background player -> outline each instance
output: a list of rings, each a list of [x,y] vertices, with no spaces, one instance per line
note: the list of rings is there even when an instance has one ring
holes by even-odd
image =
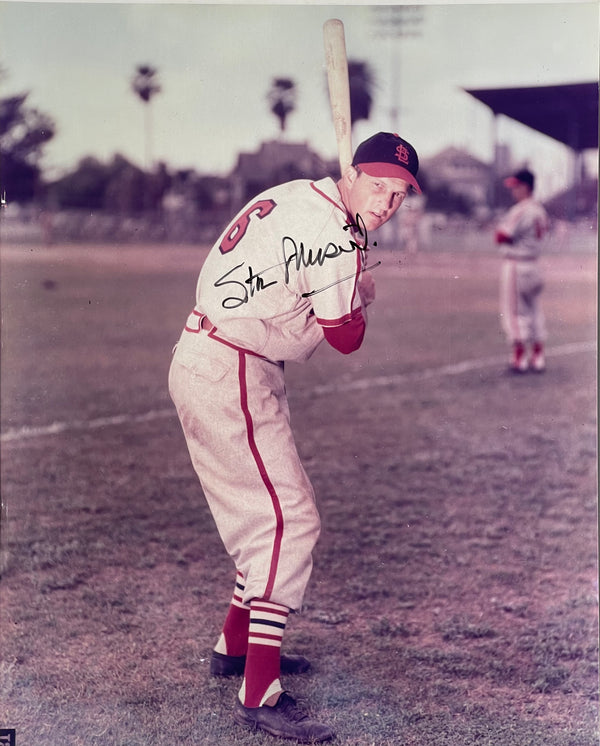
[[[509,369],[517,373],[524,373],[529,369],[542,373],[545,369],[544,342],[546,338],[545,319],[538,299],[543,288],[543,279],[537,262],[540,252],[543,238],[548,229],[548,217],[542,205],[533,198],[535,177],[531,171],[524,169],[505,179],[504,184],[509,188],[516,203],[497,226],[495,238],[501,249],[504,260],[501,272],[500,293],[501,318],[504,331],[511,346]]]
[[[217,240],[203,265],[197,284],[196,305],[188,318],[172,360],[169,383],[191,457],[222,540],[237,569],[236,587],[223,628],[212,656],[211,672],[216,675],[244,674],[233,716],[237,723],[308,743],[332,739],[333,730],[302,713],[280,684],[280,672],[300,673],[310,666],[303,657],[279,655],[288,614],[300,609],[312,566],[312,552],[321,528],[312,487],[299,459],[292,434],[284,381],[284,360],[306,361],[323,339],[345,355],[360,348],[367,325],[366,307],[374,300],[374,281],[367,270],[368,234],[388,221],[401,205],[410,187],[419,193],[417,152],[396,134],[378,133],[357,147],[353,161],[336,184],[332,179],[292,181],[265,191],[245,206]]]

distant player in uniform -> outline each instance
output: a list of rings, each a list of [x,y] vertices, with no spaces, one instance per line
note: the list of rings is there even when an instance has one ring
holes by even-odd
[[[284,381],[284,361],[306,361],[323,340],[345,355],[361,347],[367,324],[366,308],[374,299],[374,282],[367,268],[369,235],[392,217],[411,188],[418,192],[418,155],[410,144],[393,133],[378,133],[358,146],[353,161],[337,183],[332,179],[291,181],[263,192],[244,206],[209,251],[197,283],[196,304],[176,345],[169,376],[169,391],[176,406],[191,457],[223,543],[235,564],[237,574],[233,598],[211,660],[212,675],[244,675],[233,715],[238,724],[302,742],[319,742],[331,739],[334,731],[304,714],[280,684],[280,673],[303,673],[311,664],[301,656],[279,655],[288,614],[300,609],[312,566],[312,552],[320,532],[320,521],[311,484],[300,462],[292,433]]]
[[[495,237],[504,258],[501,272],[500,291],[500,305],[502,325],[511,348],[509,368],[514,373],[524,373],[530,370],[540,373],[545,370],[544,344],[546,336],[544,315],[540,305],[540,294],[543,288],[543,279],[537,260],[540,254],[543,238],[548,230],[548,219],[545,209],[533,196],[535,178],[531,171],[524,169],[505,179],[504,184],[511,192],[516,203],[507,213],[497,227]]]

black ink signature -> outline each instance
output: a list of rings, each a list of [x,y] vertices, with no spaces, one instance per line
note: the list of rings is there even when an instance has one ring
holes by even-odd
[[[338,284],[347,280],[355,278],[356,274],[354,273],[345,277],[335,281],[319,289],[310,291],[302,294],[302,297],[310,297],[314,295],[324,291]],[[363,271],[367,271],[373,269],[377,267],[382,263],[379,261],[374,264],[367,267],[365,267]]]
[[[221,287],[227,285],[233,285],[238,287],[239,296],[230,296],[224,299],[222,303],[222,307],[228,309],[233,309],[248,302],[256,293],[278,283],[276,279],[270,282],[265,282],[262,276],[269,268],[255,274],[250,266],[248,268],[248,277],[243,281],[231,279],[226,279],[239,269],[244,266],[243,262],[229,271],[213,284],[216,287]]]
[[[344,230],[355,230],[365,239],[362,246],[350,238],[348,248],[330,241],[324,248],[312,249],[306,249],[302,241],[298,247],[294,239],[288,236],[283,238],[282,245],[285,269],[285,282],[289,283],[290,265],[293,264],[297,272],[303,267],[308,267],[316,265],[322,266],[326,260],[335,258],[344,253],[351,253],[358,250],[363,251],[367,249],[368,237],[365,225],[361,217],[357,214],[355,223],[349,223],[344,226]],[[290,243],[291,254],[286,253]]]
[[[361,216],[357,213],[355,223],[349,223],[344,226],[342,230],[353,230],[357,231],[357,235],[363,238],[363,245],[356,244],[351,238],[350,243],[354,248],[359,250],[368,251],[368,235],[366,226]],[[377,242],[373,242],[373,246],[377,246]]]
[[[315,250],[306,248],[302,242],[298,245],[292,237],[286,235],[282,240],[283,262],[257,272],[252,271],[252,267],[248,266],[248,276],[243,280],[238,277],[234,279],[230,276],[245,266],[243,262],[231,269],[214,283],[215,287],[234,286],[238,295],[227,296],[222,302],[222,307],[228,309],[234,309],[246,303],[257,293],[277,284],[277,280],[265,282],[263,275],[269,271],[284,265],[284,283],[289,284],[291,269],[298,271],[303,267],[321,266],[329,259],[333,259],[345,253],[368,250],[368,236],[365,224],[360,215],[356,214],[356,222],[348,222],[342,229],[354,231],[353,236],[358,240],[362,239],[362,243],[357,243],[353,238],[349,239],[349,243],[347,247],[331,242]],[[339,283],[356,277],[354,273],[321,288],[304,293],[301,297],[309,297],[325,290]],[[378,245],[374,241],[373,246]],[[372,266],[378,266],[380,262]]]
[[[332,259],[337,257],[344,253],[354,253],[355,249],[353,246],[345,248],[332,242],[328,243],[324,248],[319,248],[314,251],[311,247],[307,250],[301,241],[299,247],[293,238],[287,236],[282,239],[282,246],[285,269],[285,284],[289,283],[291,264],[297,272],[303,267],[310,267],[316,265],[322,266],[327,259]]]

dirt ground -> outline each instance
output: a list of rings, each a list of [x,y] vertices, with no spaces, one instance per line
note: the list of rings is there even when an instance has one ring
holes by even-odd
[[[543,297],[550,332],[547,373],[514,377],[505,373],[506,350],[498,325],[498,259],[488,253],[432,253],[413,255],[381,251],[383,265],[376,270],[377,292],[364,348],[347,358],[321,347],[307,364],[287,366],[288,390],[298,448],[316,491],[323,524],[304,610],[290,619],[284,649],[311,657],[312,674],[283,681],[313,713],[337,729],[336,744],[352,746],[591,746],[598,743],[598,636],[596,352],[596,255],[573,252],[544,259],[547,282]],[[200,744],[280,744],[280,740],[239,730],[229,715],[240,680],[210,680],[207,663],[228,603],[234,575],[206,507],[165,387],[170,352],[192,303],[196,276],[206,251],[190,247],[2,247],[2,531],[0,728],[16,728],[18,746],[189,746]]]

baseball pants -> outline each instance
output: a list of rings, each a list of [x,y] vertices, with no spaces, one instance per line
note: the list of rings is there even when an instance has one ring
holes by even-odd
[[[543,288],[543,280],[537,262],[520,260],[506,259],[502,265],[500,287],[500,305],[502,325],[504,331],[509,342],[521,341],[526,342],[536,341],[540,342],[546,340],[546,331],[544,315],[539,303],[539,297]]]
[[[312,568],[312,551],[320,533],[320,522],[313,489],[298,456],[290,425],[290,413],[285,391],[283,365],[219,342],[201,330],[197,333],[184,332],[174,354],[169,373],[169,391],[178,413],[191,458],[224,546],[245,579],[244,604],[258,597],[299,611]]]

